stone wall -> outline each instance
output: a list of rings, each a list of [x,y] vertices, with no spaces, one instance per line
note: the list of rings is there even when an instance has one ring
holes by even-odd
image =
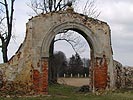
[[[125,87],[127,87],[131,88],[129,87],[133,88],[133,67],[126,66],[125,68],[124,66],[124,70],[125,80]]]
[[[133,67],[125,66],[127,67],[122,66],[122,64],[117,61],[114,61],[114,65],[115,69],[114,71],[115,75],[115,84],[116,88],[133,88]]]

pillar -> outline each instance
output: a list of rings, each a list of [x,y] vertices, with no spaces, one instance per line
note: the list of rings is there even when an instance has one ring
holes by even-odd
[[[108,67],[107,62],[104,54],[102,59],[102,56],[101,58],[99,57],[95,58],[95,61],[93,69],[93,79],[92,77],[93,81],[92,80],[93,84],[92,84],[94,89],[97,90],[102,90],[100,89],[105,90],[106,89],[108,82],[108,75],[107,71]]]
[[[40,78],[40,93],[43,94],[48,94],[48,58],[47,57],[43,57],[42,59],[41,57],[41,71],[40,75],[41,73]]]

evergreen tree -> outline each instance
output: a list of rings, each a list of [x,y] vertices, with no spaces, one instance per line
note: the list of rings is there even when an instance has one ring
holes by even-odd
[[[73,54],[71,58],[70,57],[69,66],[69,74],[71,74],[71,73],[75,76],[79,74],[77,73],[82,74],[83,74],[83,63],[81,59],[81,58],[77,52],[74,56]]]

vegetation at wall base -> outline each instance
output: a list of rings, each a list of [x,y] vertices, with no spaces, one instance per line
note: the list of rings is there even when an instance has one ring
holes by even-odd
[[[85,93],[77,92],[78,87],[77,89],[77,87],[62,85],[57,84],[55,85],[50,85],[49,88],[49,95],[45,96],[35,96],[31,97],[25,96],[20,97],[22,96],[17,97],[17,96],[12,97],[8,95],[5,96],[7,97],[0,97],[0,100],[133,100],[133,89],[132,89],[126,90],[128,89],[117,90],[114,92],[110,91],[112,92],[105,92],[101,94],[100,93],[98,94],[99,93],[94,94],[90,93],[91,92]]]

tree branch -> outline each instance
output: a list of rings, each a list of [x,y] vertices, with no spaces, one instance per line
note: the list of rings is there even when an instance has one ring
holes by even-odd
[[[75,42],[75,41],[64,39],[57,39],[53,41],[56,42],[60,40],[63,40],[69,43],[75,52],[76,53],[77,53],[75,47],[71,42],[71,41],[74,42]]]
[[[0,38],[3,44],[4,41],[4,38],[0,32]]]
[[[57,5],[55,9],[56,12],[59,6],[60,9],[60,4],[62,0],[60,0]]]
[[[68,42],[69,41],[70,42],[77,43],[73,40],[71,40],[63,38],[64,39],[60,38],[53,41],[56,42],[60,40],[64,40]]]
[[[39,15],[36,9],[37,9],[37,6],[36,8],[32,2],[31,0],[31,4],[27,4],[27,6],[28,6],[34,11],[36,15]]]
[[[5,2],[6,15],[7,19],[8,33],[7,37],[5,38],[7,39],[6,43],[7,47],[9,43],[11,38],[12,30],[12,26],[13,16],[14,8],[13,10],[14,2],[16,0],[12,0],[11,3],[11,7],[10,11],[11,9],[11,14],[9,18],[9,12],[8,5],[6,0],[4,0]]]
[[[10,24],[11,24],[11,27],[12,27],[12,21],[13,21],[13,12],[14,12],[14,8],[13,8],[14,7],[14,2],[15,0],[12,0],[12,2],[11,2],[11,15],[10,15]],[[11,29],[12,29],[12,28]]]
[[[0,19],[0,24],[2,24],[2,21],[7,17],[4,17]]]
[[[1,7],[0,12],[5,13]]]
[[[52,9],[53,1],[51,0],[48,1],[49,7],[49,11],[52,12]]]
[[[100,14],[101,13],[97,11],[99,10],[97,10],[95,4],[95,0],[89,1],[91,0],[87,0],[86,4],[85,5],[83,10],[83,14],[89,16],[90,17],[97,18]]]
[[[1,3],[4,7],[6,5],[2,2],[0,2],[0,5]]]
[[[56,7],[56,0],[54,0],[54,10]]]
[[[44,6],[44,8],[47,14],[48,11],[47,10],[46,4],[46,0],[44,0],[43,4]]]

